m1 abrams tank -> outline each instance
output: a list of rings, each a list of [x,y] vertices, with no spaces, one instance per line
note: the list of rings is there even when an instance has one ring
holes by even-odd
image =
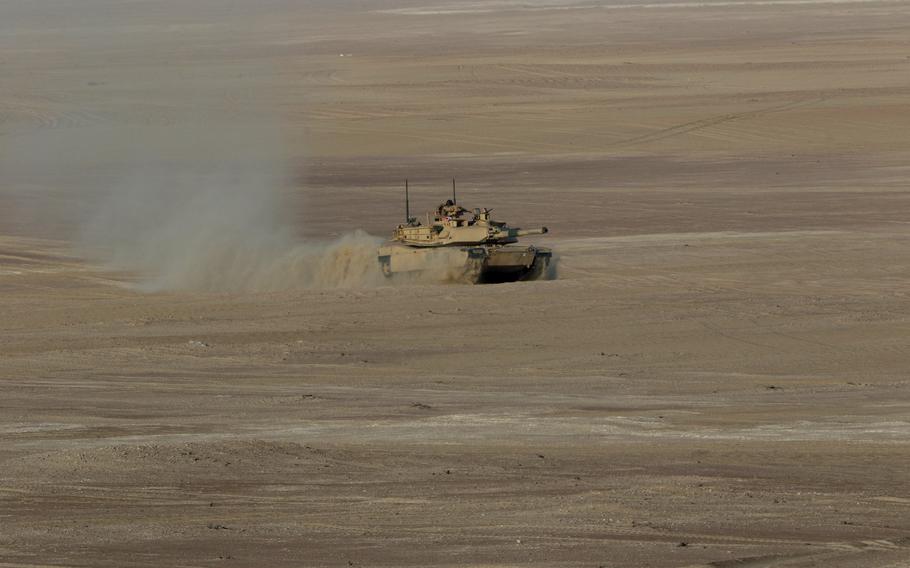
[[[411,215],[406,204],[406,223],[400,225],[394,230],[390,241],[378,249],[378,259],[384,276],[408,275],[437,280],[445,280],[472,283],[492,283],[553,278],[552,252],[549,248],[517,244],[519,237],[546,234],[548,228],[523,229],[510,227],[505,223],[491,219],[491,209],[481,208],[469,210],[457,205],[454,197],[441,205],[432,213],[428,213],[424,224]]]

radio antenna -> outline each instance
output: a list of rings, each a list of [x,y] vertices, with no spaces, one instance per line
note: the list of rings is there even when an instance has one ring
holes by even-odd
[[[453,178],[452,181],[452,196],[453,204],[457,206],[456,189],[455,182],[455,178]]]
[[[409,208],[409,190],[408,181],[406,178],[405,183],[405,187],[406,209],[406,223],[410,223],[411,218]]]

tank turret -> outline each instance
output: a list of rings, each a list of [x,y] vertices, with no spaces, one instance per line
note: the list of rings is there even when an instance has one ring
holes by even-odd
[[[391,240],[410,246],[421,247],[508,244],[517,242],[519,237],[546,234],[549,230],[545,227],[526,229],[509,227],[506,223],[493,220],[490,214],[491,209],[475,209],[471,212],[449,200],[437,208],[433,215],[427,214],[425,225],[410,217],[407,223],[398,226],[393,232]]]

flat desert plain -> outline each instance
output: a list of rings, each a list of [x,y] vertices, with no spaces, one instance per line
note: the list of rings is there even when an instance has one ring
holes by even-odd
[[[0,12],[0,566],[215,566],[910,567],[910,3],[903,0],[326,1],[2,0]],[[412,208],[420,213],[446,198],[454,176],[464,205],[493,207],[498,217],[523,226],[548,225],[551,234],[529,240],[559,253],[559,279],[485,286],[311,278],[324,259],[368,266],[369,234],[384,236],[403,218],[403,179],[411,179]],[[258,208],[264,201],[280,203],[296,244],[314,252],[290,269],[259,280],[262,253],[230,256],[273,220]],[[218,164],[231,188],[202,207],[214,215],[181,215],[167,204],[195,193],[193,183],[168,194],[175,173]],[[135,167],[134,147],[145,148],[152,169]],[[106,210],[102,240],[85,239]],[[272,157],[281,176],[259,175]]]

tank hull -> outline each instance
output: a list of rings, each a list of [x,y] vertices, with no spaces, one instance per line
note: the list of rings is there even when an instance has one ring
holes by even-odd
[[[494,283],[548,279],[552,278],[552,253],[550,249],[541,247],[516,245],[490,245],[427,247],[415,247],[398,244],[389,244],[380,248],[378,258],[383,274],[388,277],[409,278],[428,281],[446,281],[470,283]]]

